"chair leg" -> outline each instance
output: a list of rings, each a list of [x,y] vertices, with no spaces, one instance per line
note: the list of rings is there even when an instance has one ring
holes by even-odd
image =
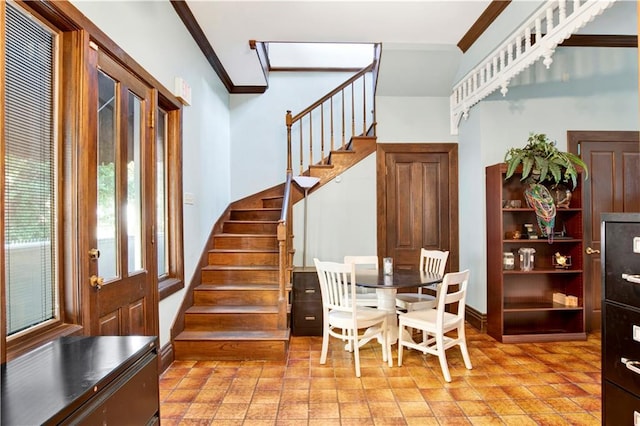
[[[451,378],[450,373],[448,367],[446,356],[444,345],[444,337],[441,333],[436,336],[436,346],[438,354],[440,364],[444,377],[447,382],[451,382]]]
[[[329,336],[328,324],[325,324],[323,328],[323,336],[322,347],[321,351],[320,364],[325,364],[326,362],[328,350]]]
[[[385,318],[384,325],[383,323],[384,331],[383,335],[384,339],[384,344],[386,349],[386,353],[388,365],[390,367],[394,366],[393,365],[393,359],[391,349],[391,343],[389,333],[388,322],[388,318]]]
[[[349,334],[350,333],[352,333],[353,339],[351,342],[353,342],[353,349],[355,365],[356,378],[361,376],[360,368],[359,349],[358,335],[358,331],[357,329],[355,330],[350,330]]]
[[[398,366],[402,366],[403,348],[403,339],[402,339],[404,332],[404,323],[403,325],[401,321],[399,324],[398,333]]]
[[[466,368],[469,370],[473,369],[470,359],[466,342],[466,338],[464,326],[464,322],[462,325],[458,327],[458,337],[459,343],[458,344],[460,348]]]

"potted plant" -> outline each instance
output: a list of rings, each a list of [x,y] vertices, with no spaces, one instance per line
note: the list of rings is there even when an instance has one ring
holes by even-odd
[[[556,207],[568,207],[571,194],[568,189],[561,189],[560,186],[571,182],[571,189],[575,189],[579,173],[578,168],[584,170],[586,177],[588,172],[585,163],[575,154],[558,150],[556,146],[556,142],[550,139],[544,134],[531,133],[524,148],[512,148],[507,151],[504,161],[507,165],[506,179],[510,178],[517,170],[518,166],[522,165],[522,171],[521,180],[530,183],[524,193],[528,205],[535,210],[539,227],[543,235],[552,239],[556,213]],[[548,182],[556,194],[555,200],[544,184]]]
[[[556,142],[550,139],[544,134],[531,133],[525,148],[510,148],[505,155],[505,162],[507,166],[506,179],[510,178],[515,172],[519,165],[522,165],[522,172],[521,181],[529,180],[540,183],[550,182],[553,186],[563,183],[571,183],[573,190],[577,186],[578,167],[583,169],[586,177],[588,173],[586,164],[575,154],[558,150],[556,146]]]

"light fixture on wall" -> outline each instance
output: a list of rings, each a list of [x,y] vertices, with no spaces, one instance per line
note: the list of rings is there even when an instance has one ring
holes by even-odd
[[[303,242],[303,268],[307,267],[306,266],[306,259],[307,237],[307,199],[308,191],[320,181],[320,178],[308,176],[303,176],[302,175],[293,177],[293,179],[300,188],[304,190],[304,219]]]

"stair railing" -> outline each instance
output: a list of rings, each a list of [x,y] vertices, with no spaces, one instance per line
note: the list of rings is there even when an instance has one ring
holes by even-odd
[[[292,215],[292,199],[291,195],[292,177],[291,169],[287,170],[281,214],[277,228],[278,250],[278,263],[279,267],[278,276],[279,291],[278,296],[278,307],[280,315],[278,317],[282,324],[279,324],[279,328],[286,328],[286,322],[288,305],[288,301],[286,289],[288,283],[292,282],[292,270],[293,256],[292,252],[293,242],[292,223],[291,219]]]
[[[287,111],[285,120],[287,129],[287,169],[292,171],[294,162],[299,166],[299,175],[308,174],[304,172],[312,164],[327,164],[330,152],[339,149],[347,149],[347,145],[353,136],[370,134],[375,137],[375,94],[380,53],[380,45],[376,45],[373,62],[327,94],[296,115],[292,115],[291,111]],[[294,146],[293,138],[297,139]]]

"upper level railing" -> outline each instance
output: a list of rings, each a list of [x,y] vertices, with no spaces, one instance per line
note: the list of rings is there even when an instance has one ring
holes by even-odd
[[[616,0],[550,0],[545,3],[526,21],[520,26],[496,49],[467,74],[454,87],[450,99],[451,133],[456,135],[460,119],[466,117],[471,107],[499,88],[504,97],[507,93],[510,80],[540,58],[544,57],[543,64],[549,68],[553,60],[552,56],[557,46],[613,4]]]
[[[286,115],[287,137],[287,170],[293,170],[294,163],[299,169],[299,174],[303,175],[310,165],[317,164],[325,164],[331,151],[338,149],[345,149],[352,136],[364,135],[371,130],[375,136],[375,94],[380,53],[380,46],[376,44],[373,62],[333,90],[296,115],[292,115],[288,110]]]

